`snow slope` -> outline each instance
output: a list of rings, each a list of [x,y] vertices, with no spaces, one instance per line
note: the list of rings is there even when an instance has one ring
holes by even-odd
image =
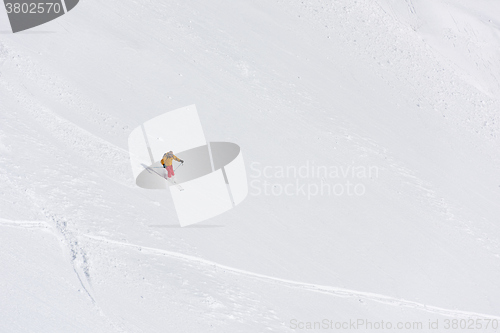
[[[392,1],[388,0],[232,1],[84,1],[64,17],[23,33],[10,34],[5,13],[0,11],[0,262],[0,332],[300,332],[291,323],[333,320],[341,322],[360,319],[376,322],[422,322],[425,328],[430,320],[490,318],[500,320],[500,249],[499,108],[498,5],[492,1]],[[196,103],[207,140],[235,142],[242,147],[251,186],[249,197],[235,209],[193,227],[179,228],[168,192],[136,188],[128,160],[127,139],[131,129],[163,112]],[[266,165],[273,170],[289,167],[299,168],[305,164],[340,168],[377,167],[372,177],[342,177],[324,182],[359,182],[367,191],[362,195],[257,195],[265,180],[275,186],[321,184],[321,179],[257,175]]]

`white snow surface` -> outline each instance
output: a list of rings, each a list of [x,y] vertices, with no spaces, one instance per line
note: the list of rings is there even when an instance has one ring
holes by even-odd
[[[493,0],[323,0],[105,1],[85,0],[65,16],[28,31],[12,34],[3,6],[0,17],[0,332],[273,332],[326,331],[316,326],[305,330],[296,325],[332,320],[339,323],[360,320],[397,323],[438,321],[442,329],[446,320],[500,320],[500,2]],[[155,116],[191,104],[196,104],[207,140],[235,142],[242,147],[250,184],[266,180],[278,189],[288,184],[320,184],[320,178],[278,177],[277,170],[307,165],[346,168],[372,166],[379,171],[371,177],[353,180],[365,189],[364,195],[264,195],[253,186],[245,201],[229,212],[188,228],[180,228],[169,192],[143,189],[135,186],[126,146],[129,131]],[[266,166],[273,177],[256,176]]]

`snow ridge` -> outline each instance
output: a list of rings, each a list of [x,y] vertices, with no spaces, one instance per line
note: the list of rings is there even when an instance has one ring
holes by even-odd
[[[392,306],[409,308],[450,317],[488,319],[492,319],[500,320],[500,316],[485,314],[474,312],[448,309],[384,295],[373,293],[347,289],[337,287],[320,285],[308,283],[275,277],[231,267],[198,257],[171,251],[137,245],[125,242],[117,241],[98,236],[88,235],[83,235],[92,240],[136,249],[146,254],[167,256],[174,259],[197,263],[201,265],[209,266],[235,274],[256,278],[263,281],[272,283],[291,288],[296,288],[308,291],[326,294],[337,297],[362,299]]]

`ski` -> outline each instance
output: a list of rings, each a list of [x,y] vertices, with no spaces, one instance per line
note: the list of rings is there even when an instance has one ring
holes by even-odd
[[[151,169],[156,168],[160,168],[158,167],[149,167],[150,171],[151,171],[160,177],[161,177],[171,184],[170,186],[175,186],[180,190],[178,191],[182,191],[185,189],[183,188],[173,180],[168,178],[166,175],[162,175],[162,174],[157,172]]]
[[[172,186],[175,186],[181,191],[185,190],[178,184],[173,180],[169,179],[166,177],[164,177],[168,182],[172,184]]]

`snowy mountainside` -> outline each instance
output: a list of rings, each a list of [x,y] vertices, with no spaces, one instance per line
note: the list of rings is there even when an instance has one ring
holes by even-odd
[[[0,274],[1,313],[0,332],[226,332],[297,332],[296,322],[367,320],[374,322],[423,322],[461,318],[499,319],[500,237],[498,218],[500,211],[498,84],[495,75],[500,68],[496,55],[498,6],[492,1],[465,2],[433,1],[275,1],[153,2],[144,0],[99,2],[87,0],[63,17],[23,33],[9,34],[5,13],[0,11],[0,216],[0,259],[4,264]],[[128,160],[127,139],[131,129],[162,113],[196,103],[207,140],[237,142],[242,148],[251,187],[249,196],[238,208],[190,228],[179,228],[168,192],[136,188]],[[365,188],[363,195],[264,194],[264,182],[274,189],[351,181]],[[349,173],[337,180],[276,174],[282,168],[295,170],[306,165],[346,170],[375,168],[379,171],[363,178]],[[272,177],[262,174],[266,166]]]

